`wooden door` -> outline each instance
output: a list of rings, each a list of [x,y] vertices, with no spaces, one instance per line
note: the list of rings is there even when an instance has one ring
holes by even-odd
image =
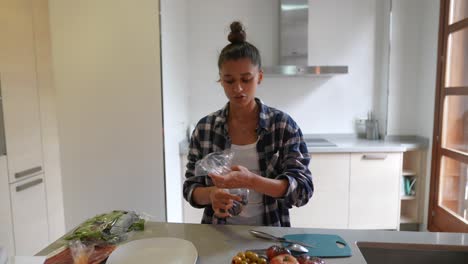
[[[441,9],[439,39],[439,62],[437,74],[437,81],[435,121],[431,178],[431,196],[428,226],[430,231],[460,232],[468,232],[468,0],[441,0]]]

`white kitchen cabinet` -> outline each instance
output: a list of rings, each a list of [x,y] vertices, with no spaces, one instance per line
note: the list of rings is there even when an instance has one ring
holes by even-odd
[[[10,256],[14,255],[13,231],[11,211],[10,196],[7,167],[6,156],[0,156],[0,247],[3,247],[7,254]]]
[[[44,62],[40,54],[36,54],[36,44],[44,38],[43,32],[36,32],[35,25],[37,16],[34,7],[40,5],[32,0],[1,0],[0,5],[0,16],[5,23],[0,23],[0,34],[3,38],[0,42],[0,88],[3,113],[4,137],[6,148],[6,157],[6,172],[4,176],[0,165],[0,184],[2,205],[0,209],[2,230],[11,230],[11,236],[2,236],[1,240],[9,249],[9,255],[33,255],[49,243],[48,215],[45,192],[41,127],[38,82],[38,72],[43,73],[43,68],[38,68],[36,64]]]
[[[11,202],[15,240],[16,255],[25,256],[34,255],[48,244],[48,226],[44,179],[43,173],[36,176],[20,181],[10,185]]]
[[[400,208],[400,183],[402,163],[402,153],[351,153],[350,174],[350,182],[349,191],[350,195],[349,202],[349,228],[354,229],[398,229]]]
[[[296,227],[321,228],[348,228],[349,198],[349,177],[350,157],[350,153],[341,153],[319,154],[312,153],[309,167],[311,172],[315,189],[313,196],[306,205],[298,208],[294,208],[290,210],[291,226]]]
[[[3,108],[8,166],[10,183],[42,172],[42,161],[41,130],[39,110],[39,102],[37,85],[35,47],[33,27],[32,0],[2,0],[0,5],[0,17],[9,23],[0,23],[0,33],[2,37],[0,44],[0,82]]]

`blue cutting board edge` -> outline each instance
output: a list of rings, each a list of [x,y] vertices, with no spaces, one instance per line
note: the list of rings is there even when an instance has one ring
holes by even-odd
[[[348,243],[344,239],[337,235],[325,234],[293,234],[289,235],[285,235],[284,238],[303,242],[309,244],[315,244],[315,248],[308,248],[309,250],[308,255],[320,257],[325,258],[329,257],[331,258],[344,257],[348,257],[352,256],[352,251]],[[337,242],[346,245],[342,248],[337,246]]]

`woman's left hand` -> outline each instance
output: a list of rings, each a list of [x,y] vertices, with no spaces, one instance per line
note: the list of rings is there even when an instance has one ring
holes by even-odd
[[[248,170],[247,168],[239,165],[231,166],[232,171],[224,175],[220,175],[210,174],[208,175],[212,180],[215,186],[219,188],[231,189],[234,188],[252,188],[253,184],[253,180],[255,179],[256,175]]]

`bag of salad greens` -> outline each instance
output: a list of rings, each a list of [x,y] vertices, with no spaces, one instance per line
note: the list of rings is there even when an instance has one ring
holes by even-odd
[[[71,233],[65,236],[64,239],[69,241],[74,240],[79,240],[85,242],[90,242],[111,244],[118,243],[127,239],[129,233],[133,231],[139,231],[144,230],[145,220],[139,215],[132,211],[115,210],[108,213],[98,215],[85,221],[85,222],[81,224]]]

